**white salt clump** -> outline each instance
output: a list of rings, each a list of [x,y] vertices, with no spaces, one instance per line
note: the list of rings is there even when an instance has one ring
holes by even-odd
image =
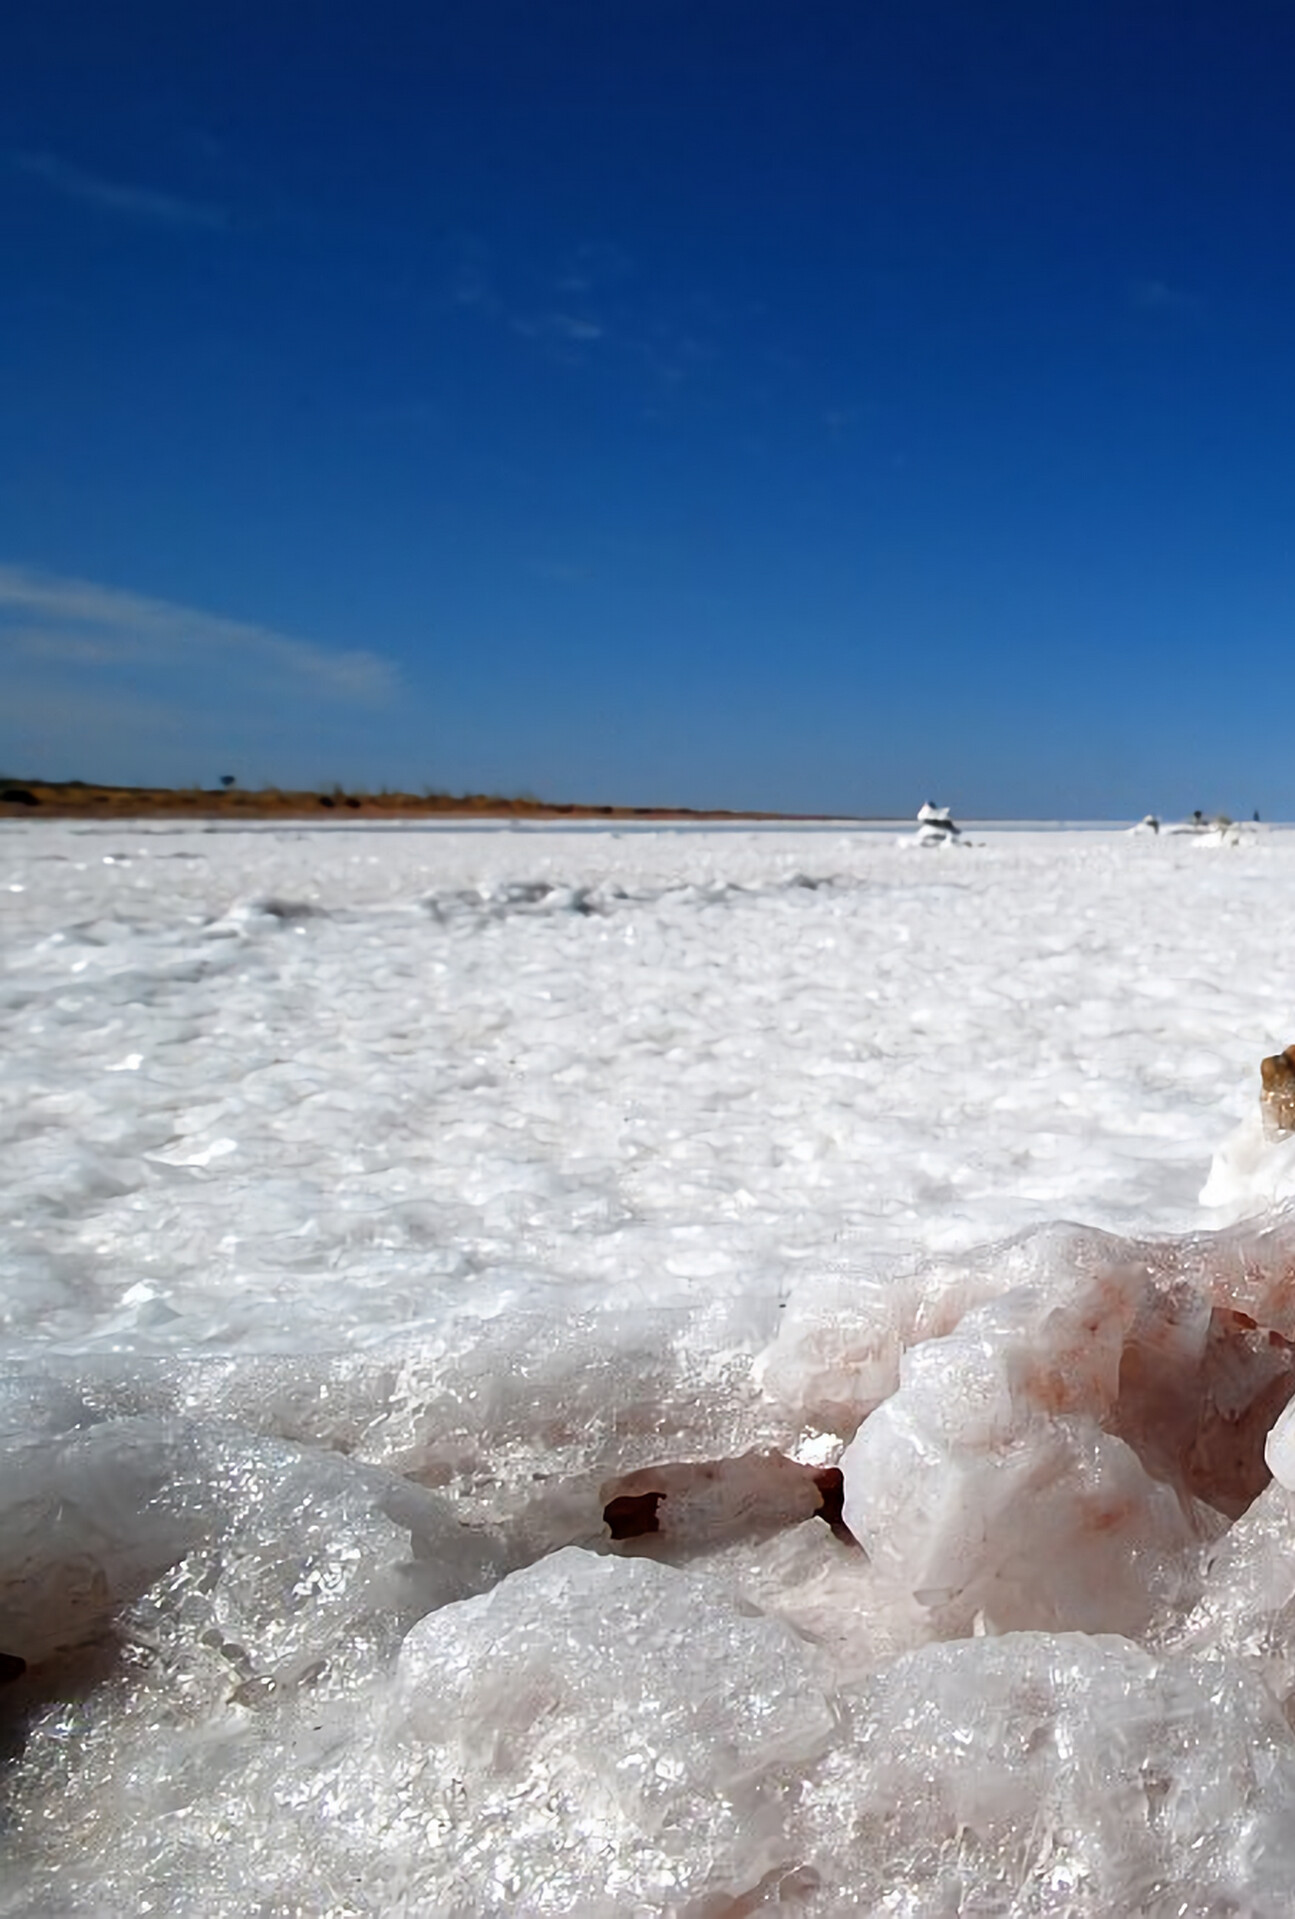
[[[81,1763],[69,1776],[64,1753],[36,1735],[31,1767],[51,1795],[51,1804],[21,1807],[16,1849],[27,1871],[22,1897],[47,1909],[131,1913],[148,1901],[175,1915],[276,1911],[460,1916],[720,1911],[798,1864],[796,1844],[787,1834],[800,1778],[832,1740],[837,1718],[821,1688],[813,1652],[778,1622],[752,1617],[720,1590],[653,1563],[604,1559],[570,1549],[500,1583],[481,1599],[443,1607],[408,1633],[394,1670],[343,1698],[249,1696],[246,1686],[204,1722],[166,1726],[158,1699],[145,1740],[133,1705],[115,1731],[114,1745],[81,1736]],[[41,1857],[39,1815],[52,1813],[52,1794],[72,1787],[78,1808],[78,1849],[70,1861]]]
[[[1265,1483],[1264,1436],[1295,1390],[1291,1327],[1292,1219],[1282,1214],[1263,1226],[1169,1242],[1125,1242],[1101,1235],[1049,1235],[1041,1276],[970,1309],[946,1335],[911,1345],[900,1360],[898,1389],[865,1420],[843,1457],[846,1523],[883,1572],[942,1616],[945,1630],[967,1630],[977,1613],[996,1631],[1043,1625],[1140,1633],[1159,1610],[1190,1604],[1200,1547],[1247,1507]],[[1288,1425],[1268,1445],[1273,1467]]]
[[[1258,1109],[1248,1114],[1221,1144],[1213,1156],[1208,1177],[1200,1193],[1200,1202],[1226,1221],[1239,1221],[1295,1199],[1295,1133],[1275,1135]]]
[[[911,1591],[919,1602],[948,1616],[948,1630],[968,1630],[977,1612],[997,1632],[1033,1626],[1138,1632],[1157,1604],[1176,1596],[1192,1574],[1196,1546],[1213,1531],[1207,1515],[1147,1471],[1129,1444],[1104,1429],[1118,1401],[1121,1358],[1147,1282],[1134,1269],[1113,1268],[1094,1280],[1085,1275],[1048,1287],[1022,1287],[967,1314],[953,1334],[913,1347],[901,1362],[899,1390],[867,1420],[843,1456],[845,1522],[882,1571]]]
[[[226,1430],[148,1416],[88,1422],[35,1438],[11,1439],[0,1452],[0,1649],[34,1666],[87,1643],[164,1574],[202,1589],[204,1609],[227,1623],[233,1636],[252,1645],[269,1675],[298,1656],[315,1659],[334,1634],[337,1606],[353,1608],[362,1568],[363,1610],[408,1622],[430,1608],[488,1583],[504,1566],[501,1548],[486,1535],[467,1528],[441,1497],[389,1474],[342,1459]]]
[[[1055,1266],[1079,1259],[1078,1242],[1107,1245],[1103,1235],[1082,1235],[1068,1227],[1050,1227],[960,1255],[931,1258],[906,1271],[893,1268],[808,1274],[791,1289],[773,1343],[755,1360],[755,1376],[765,1391],[795,1414],[805,1425],[851,1437],[865,1416],[897,1389],[901,1354],[910,1346],[951,1332],[971,1308],[1049,1273]]]
[[[298,1683],[308,1670],[311,1684],[330,1693],[370,1677],[397,1648],[407,1626],[427,1612],[494,1583],[507,1563],[498,1539],[468,1524],[444,1497],[389,1473],[326,1453],[217,1433],[206,1441],[204,1463],[223,1521],[209,1547],[179,1563],[147,1601],[156,1619],[150,1638],[165,1634],[177,1649],[201,1618],[209,1642],[213,1628],[242,1649],[246,1676],[262,1694]]]
[[[722,1590],[648,1561],[606,1560],[569,1549],[510,1579],[488,1595],[427,1619],[407,1639],[378,1747],[395,1777],[427,1779],[440,1828],[440,1857],[420,1862],[422,1909],[487,1914],[718,1911],[798,1863],[784,1830],[797,1776],[826,1750],[836,1723],[808,1648],[778,1622],[742,1614]]]
[[[853,1732],[819,1769],[807,1789],[804,1827],[822,1888],[808,1909],[819,1915],[855,1912],[923,1919],[972,1913],[1024,1919],[1138,1914],[1143,1919],[1210,1919],[1221,1913],[1286,1919],[1295,1875],[1295,1745],[1278,1707],[1256,1677],[1230,1665],[1180,1657],[1155,1658],[1120,1637],[1023,1633],[922,1648],[866,1681],[851,1702]]]
[[[1295,1500],[1285,1486],[1274,1480],[1209,1553],[1199,1601],[1188,1617],[1164,1637],[1170,1648],[1236,1661],[1258,1671],[1271,1694],[1292,1714],[1295,1710]]]
[[[689,1569],[722,1581],[763,1612],[785,1622],[817,1648],[835,1683],[845,1684],[876,1671],[901,1654],[938,1637],[938,1621],[903,1586],[887,1580],[863,1552],[834,1535],[819,1518],[801,1523],[770,1538],[724,1544],[711,1553],[690,1556]]]
[[[898,1379],[899,1354],[913,1339],[921,1305],[920,1281],[916,1276],[868,1273],[809,1275],[795,1284],[785,1304],[774,1341],[756,1359],[753,1375],[768,1395],[792,1411],[807,1426],[849,1437],[864,1417],[893,1392]]]
[[[1219,816],[1198,833],[1193,843],[1199,848],[1234,847],[1242,845],[1251,837],[1243,828],[1223,816]]]

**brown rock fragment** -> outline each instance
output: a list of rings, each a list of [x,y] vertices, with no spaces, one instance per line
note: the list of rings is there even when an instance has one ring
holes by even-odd
[[[1295,1044],[1278,1054],[1262,1059],[1260,1068],[1262,1084],[1261,1104],[1267,1129],[1274,1137],[1295,1132]]]
[[[664,1547],[692,1552],[736,1539],[764,1537],[818,1515],[840,1539],[853,1543],[842,1520],[843,1482],[840,1468],[803,1464],[771,1449],[713,1461],[669,1462],[631,1472],[602,1486],[603,1518],[614,1541],[626,1541],[660,1534]]]

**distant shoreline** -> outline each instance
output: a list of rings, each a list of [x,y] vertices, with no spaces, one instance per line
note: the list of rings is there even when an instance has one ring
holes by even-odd
[[[636,807],[553,802],[488,795],[420,795],[401,792],[287,791],[278,789],[133,787],[74,781],[10,780],[0,782],[0,819],[104,819],[185,818],[319,820],[331,817],[562,820],[661,821],[824,821],[842,816],[670,807]]]

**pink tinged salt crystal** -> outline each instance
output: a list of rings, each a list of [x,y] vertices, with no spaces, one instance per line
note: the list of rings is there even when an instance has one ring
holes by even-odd
[[[1269,1434],[1265,1447],[1265,1458],[1274,1478],[1287,1490],[1295,1490],[1295,1401],[1289,1401]]]
[[[945,1631],[967,1631],[978,1613],[991,1632],[1037,1627],[1140,1633],[1159,1609],[1190,1603],[1201,1545],[1223,1531],[1223,1517],[1250,1469],[1248,1415],[1291,1392],[1289,1357],[1199,1295],[1189,1300],[1135,1257],[1113,1258],[1118,1242],[1108,1242],[1106,1262],[1077,1261],[1047,1282],[1016,1289],[969,1312],[952,1333],[909,1350],[901,1361],[899,1390],[866,1421],[843,1456],[845,1522],[881,1571],[942,1617]]]

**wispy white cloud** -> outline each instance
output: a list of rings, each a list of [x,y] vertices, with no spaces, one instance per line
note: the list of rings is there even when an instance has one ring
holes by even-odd
[[[637,269],[633,256],[617,245],[604,242],[584,242],[577,246],[569,256],[554,283],[558,292],[584,295],[619,286],[635,277]]]
[[[507,286],[500,286],[500,265],[481,242],[463,243],[450,273],[447,288],[449,302],[462,312],[472,313],[490,325],[502,327],[549,350],[577,349],[605,339],[610,330],[604,317],[591,309],[597,296],[597,280],[590,269],[562,274],[555,283],[537,285],[530,275],[506,275]],[[552,301],[554,291],[562,297],[560,305]]]
[[[70,663],[182,665],[236,663],[244,672],[256,670],[325,699],[382,704],[395,692],[396,675],[393,663],[367,650],[332,650],[264,627],[81,580],[51,575],[20,566],[0,565],[0,635],[25,655]],[[6,612],[26,616],[21,625],[3,620]]]
[[[1141,278],[1130,283],[1128,289],[1129,303],[1136,311],[1187,314],[1198,312],[1200,305],[1199,296],[1157,278]]]
[[[496,293],[485,270],[475,260],[461,262],[450,277],[449,296],[452,304],[458,308],[477,311],[489,319],[496,320],[503,316],[503,305]]]
[[[511,322],[514,331],[527,338],[547,338],[558,341],[582,344],[602,339],[606,330],[602,323],[592,318],[561,312],[552,312],[537,315],[516,317]]]
[[[386,772],[392,729],[410,728],[412,707],[394,697],[400,688],[395,664],[372,651],[335,649],[211,612],[17,565],[0,565],[0,765],[52,777],[79,775],[125,781],[186,781],[227,764],[243,774],[310,785],[367,767]]]
[[[156,226],[221,230],[229,225],[228,213],[218,206],[146,187],[118,182],[81,168],[53,154],[43,152],[15,154],[14,161],[20,171],[65,197],[89,204],[126,219]]]

